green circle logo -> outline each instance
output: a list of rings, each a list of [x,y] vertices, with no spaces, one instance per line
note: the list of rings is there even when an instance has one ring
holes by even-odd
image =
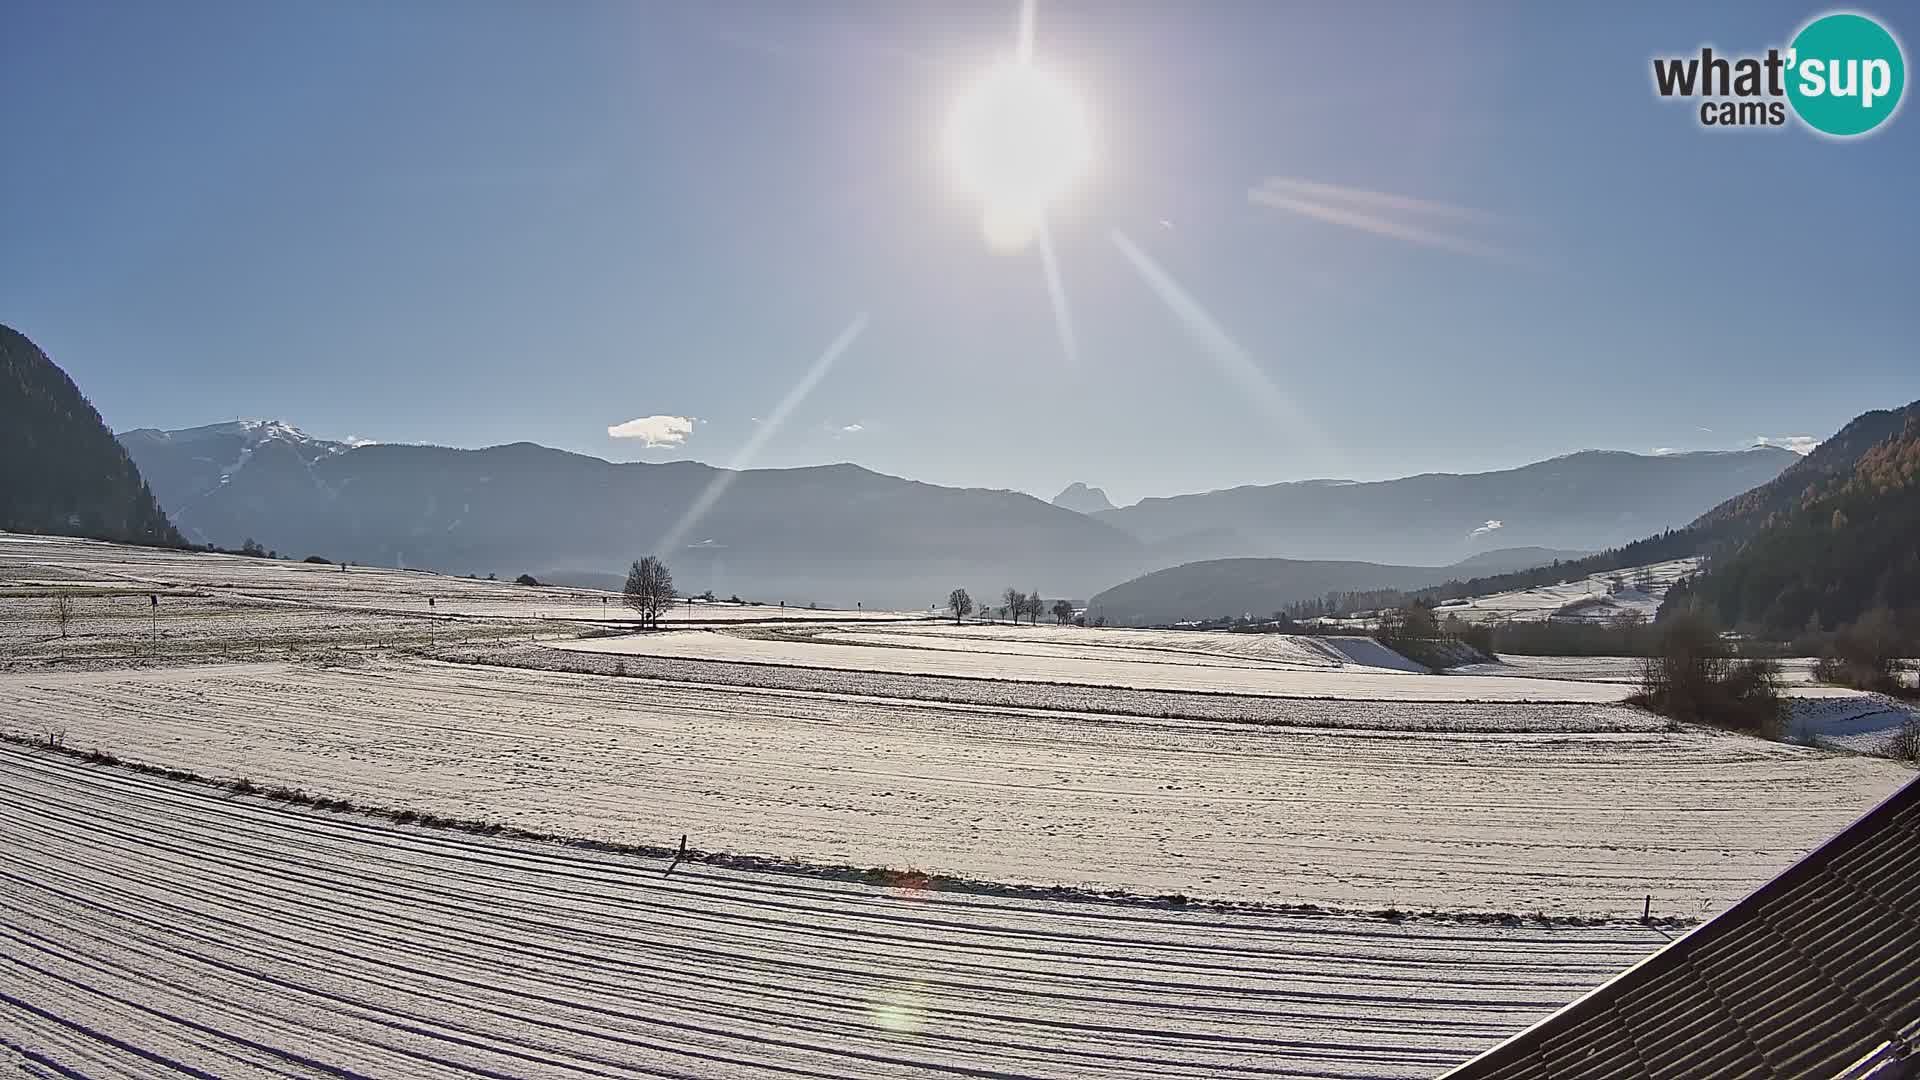
[[[1898,41],[1875,20],[1852,12],[1824,15],[1805,26],[1792,41],[1788,55],[1788,97],[1797,115],[1812,128],[1829,136],[1850,137],[1865,134],[1882,124],[1897,110],[1904,88],[1904,57]]]

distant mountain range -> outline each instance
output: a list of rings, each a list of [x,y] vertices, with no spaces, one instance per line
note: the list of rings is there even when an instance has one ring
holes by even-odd
[[[1703,510],[1774,478],[1798,459],[1790,450],[1760,447],[1741,451],[1646,455],[1614,451],[1584,451],[1512,469],[1474,474],[1425,474],[1381,482],[1320,480],[1246,487],[1146,501],[1093,515],[1145,542],[1163,565],[1217,558],[1279,556],[1298,559],[1361,560],[1403,565],[1448,565],[1483,550],[1529,546],[1593,551],[1688,523]]]
[[[1526,588],[1656,562],[1695,556],[1707,556],[1714,585],[1703,593],[1712,603],[1725,602],[1720,617],[1778,630],[1787,610],[1822,614],[1830,627],[1836,618],[1852,619],[1861,600],[1856,596],[1836,596],[1824,604],[1793,598],[1770,617],[1763,609],[1773,603],[1765,588],[1736,583],[1743,551],[1777,525],[1789,527],[1796,518],[1803,524],[1811,508],[1849,485],[1858,497],[1863,463],[1906,451],[1892,450],[1920,421],[1920,400],[1901,408],[1863,413],[1769,481],[1719,503],[1690,522],[1560,566],[1488,575],[1420,591],[1425,598],[1439,600]],[[1891,532],[1895,545],[1890,555],[1852,535],[1854,530],[1876,528],[1870,521],[1848,529],[1845,549],[1861,560],[1850,573],[1920,573],[1920,554],[1909,533]],[[1842,548],[1835,546],[1817,552],[1802,548],[1799,554],[1814,564],[1828,564]],[[1903,514],[1896,495],[1884,506],[1893,520]]]
[[[937,487],[845,465],[733,472],[694,462],[617,464],[525,443],[475,450],[331,442],[274,421],[238,421],[192,429],[127,431],[120,438],[190,541],[233,547],[250,538],[281,551],[461,573],[533,574],[543,580],[611,584],[627,561],[653,551],[711,487],[724,493],[663,552],[684,588],[791,602],[924,608],[958,585],[993,596],[1008,584],[1076,598],[1150,570],[1223,553],[1270,557],[1326,555],[1427,569],[1497,548],[1592,549],[1625,531],[1675,524],[1777,472],[1794,457],[1781,449],[1652,457],[1594,450],[1514,470],[1461,476],[1435,474],[1377,483],[1317,481],[1158,499],[1115,510],[1099,489],[1073,484],[1050,504],[1015,492]]]
[[[176,544],[181,541],[133,463],[71,378],[23,334],[0,324],[0,529],[17,532],[61,534],[146,544]]]
[[[243,422],[181,431],[129,431],[122,440],[178,511],[175,518],[190,540],[236,546],[249,537],[283,552],[464,573],[532,574],[544,581],[618,585],[630,560],[660,551],[682,590],[826,605],[920,608],[939,602],[957,585],[990,596],[1015,580],[1060,591],[1087,589],[1140,568],[1144,555],[1139,543],[1113,527],[1016,492],[939,487],[879,474],[853,465],[732,471],[692,462],[618,464],[525,443],[474,450],[394,445],[345,446],[273,422]],[[711,491],[721,493],[697,519],[692,510]],[[672,550],[659,550],[669,533],[678,533]]]

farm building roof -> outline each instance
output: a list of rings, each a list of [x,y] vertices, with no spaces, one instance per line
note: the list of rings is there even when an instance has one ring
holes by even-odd
[[[1536,1025],[1443,1075],[1441,1080],[1648,1080],[1687,1077],[1793,1078],[1834,1077],[1886,1080],[1920,1077],[1920,779],[1914,780],[1845,830],[1729,909]]]

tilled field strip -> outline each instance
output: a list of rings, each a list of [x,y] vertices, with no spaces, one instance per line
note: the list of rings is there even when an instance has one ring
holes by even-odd
[[[0,1051],[91,1077],[212,1076],[1089,1077],[1147,1073],[1165,1077],[1426,1076],[1521,1027],[1659,945],[1659,934],[1634,926],[1522,928],[1305,916],[1260,916],[917,892],[685,865],[667,878],[656,861],[389,825],[363,817],[303,811],[11,747],[0,747]]]
[[[0,675],[0,728],[33,737],[58,728],[73,747],[100,747],[124,758],[376,805],[509,824],[537,832],[660,845],[689,833],[698,848],[821,863],[906,868],[982,880],[1369,910],[1385,908],[1633,916],[1651,892],[1658,915],[1710,915],[1817,844],[1911,775],[1900,765],[1715,734],[1393,731],[1394,713],[1420,709],[1436,725],[1452,704],[1343,703],[1382,716],[1377,730],[1334,730],[958,706],[413,661],[340,668],[261,664],[82,674]]]

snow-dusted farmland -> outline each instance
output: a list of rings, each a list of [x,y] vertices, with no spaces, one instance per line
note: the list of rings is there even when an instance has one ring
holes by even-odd
[[[1437,612],[1443,617],[1453,614],[1469,622],[1537,621],[1554,618],[1572,621],[1607,621],[1628,614],[1652,619],[1671,584],[1697,571],[1699,559],[1687,558],[1582,577],[1572,582],[1473,597],[1442,604]],[[1628,587],[1617,593],[1612,589],[1614,579],[1618,579]]]
[[[893,634],[864,634],[859,642],[837,641],[834,636],[772,630],[752,633],[693,631],[552,642],[555,649],[604,654],[695,658],[816,668],[1183,691],[1216,692],[1289,697],[1327,697],[1364,701],[1499,701],[1614,702],[1625,698],[1627,688],[1601,683],[1481,676],[1417,675],[1374,664],[1348,663],[1305,666],[1224,663],[1211,657],[1181,658],[1165,651],[1153,662],[1144,662],[1143,650],[1104,644],[1131,631],[1077,630],[1076,652],[982,648],[983,639],[961,639],[902,633],[895,644],[880,644]],[[957,640],[975,642],[971,648],[946,647]]]
[[[1660,913],[1693,917],[1716,911],[1805,852],[1911,775],[1900,765],[1714,734],[1537,732],[1456,734],[1391,730],[1398,712],[1528,708],[1355,702],[1302,704],[1378,712],[1380,729],[1335,731],[936,704],[409,661],[340,667],[262,664],[83,674],[23,673],[0,676],[0,728],[37,737],[57,724],[71,746],[99,746],[125,758],[452,817],[489,819],[544,832],[661,844],[688,832],[697,847],[826,863],[916,868],[971,878],[1352,908],[1387,907],[1630,915],[1650,891]]]
[[[28,1075],[281,1077],[292,1076],[922,1077],[1387,1077],[1428,1077],[1535,1020],[1659,946],[1666,938],[1640,926],[1553,927],[1250,914],[923,892],[684,865],[665,878],[657,861],[388,825],[356,816],[312,813],[0,745],[0,1066],[19,1061]]]
[[[823,629],[806,633],[808,639],[836,643],[902,646],[921,649],[1105,661],[1120,659],[1132,663],[1319,670],[1356,667],[1403,673],[1427,673],[1427,669],[1365,637],[1319,637],[1291,635],[1049,626],[919,624],[911,627],[855,627]]]
[[[58,587],[132,590],[140,593],[173,591],[261,607],[280,605],[413,617],[630,623],[636,619],[615,592],[533,585],[357,565],[343,571],[338,565],[134,547],[68,538],[0,533],[0,591],[42,593]],[[677,602],[664,620],[668,625],[792,620],[837,621],[927,619],[926,612],[827,611],[774,605],[722,603]]]

